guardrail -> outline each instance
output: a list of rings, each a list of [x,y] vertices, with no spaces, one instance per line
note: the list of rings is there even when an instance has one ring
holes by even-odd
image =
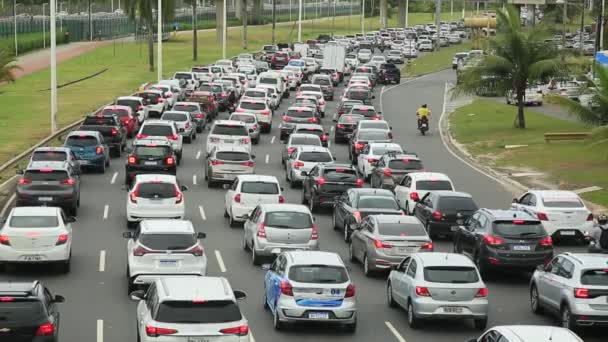
[[[583,140],[589,137],[591,133],[585,132],[565,132],[561,133],[545,133],[544,135],[544,139],[547,144],[551,141],[555,141],[578,140]]]

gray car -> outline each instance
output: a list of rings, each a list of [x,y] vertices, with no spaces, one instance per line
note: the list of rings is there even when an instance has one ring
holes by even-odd
[[[318,250],[319,248],[317,227],[314,223],[314,219],[306,206],[293,204],[263,204],[256,207],[244,224],[243,245],[244,249],[251,251],[253,264],[258,264],[261,257],[266,257],[278,254],[282,251],[295,250]]]
[[[185,142],[190,143],[197,138],[196,129],[197,125],[193,119],[190,113],[185,111],[167,111],[161,115],[161,120],[173,121],[178,129],[178,133],[183,136]]]
[[[234,113],[230,115],[229,120],[241,121],[245,123],[249,133],[252,143],[256,145],[259,143],[260,137],[260,125],[258,124],[257,115],[254,113]]]
[[[606,309],[608,301],[608,272],[607,265],[608,258],[603,254],[588,254],[567,252],[556,256],[548,265],[539,265],[531,278],[530,287],[530,298],[531,308],[534,313],[539,314],[546,312],[560,317],[561,326],[574,331],[583,327],[608,325],[608,313]]]
[[[282,164],[286,167],[286,162],[289,158],[290,154],[294,153],[299,146],[317,146],[321,147],[322,145],[320,138],[316,135],[312,134],[291,134],[282,151]]]
[[[351,236],[349,247],[349,254],[352,261],[362,262],[365,276],[369,276],[376,271],[385,271],[399,265],[403,258],[416,252],[433,252],[433,244],[421,222],[416,217],[397,215],[370,215],[363,219]]]
[[[418,328],[422,320],[437,319],[473,319],[475,328],[482,330],[486,328],[488,317],[488,291],[474,263],[467,256],[451,253],[416,253],[407,257],[390,273],[387,283],[387,302],[390,307],[395,307],[399,306],[406,309],[408,325],[413,329]]]
[[[204,161],[205,165],[205,179],[210,188],[217,184],[231,184],[238,175],[251,174],[255,174],[255,157],[244,147],[226,145],[228,146],[222,146],[214,147]]]

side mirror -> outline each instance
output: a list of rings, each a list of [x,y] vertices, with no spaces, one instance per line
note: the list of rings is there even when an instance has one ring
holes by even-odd
[[[65,297],[64,297],[60,295],[55,295],[53,299],[53,303],[61,303],[65,302]]]
[[[545,269],[545,265],[543,264],[539,264],[541,265],[537,265],[536,270],[540,271],[544,271]]]
[[[222,187],[223,189],[228,190],[230,188],[231,184],[223,184]]]
[[[181,191],[187,191],[189,188],[187,186],[183,185],[180,186]]]
[[[307,177],[309,175],[308,172],[304,171],[302,171],[301,174],[302,176]]]
[[[282,187],[279,188],[281,189],[279,190],[284,191],[284,188]]]
[[[130,239],[132,239],[134,236],[133,232],[123,232],[123,238]]]
[[[256,156],[254,155],[250,155],[251,159],[256,159]]]
[[[135,301],[139,300],[143,300],[145,297],[145,292],[142,290],[137,290],[139,291],[134,291],[130,293],[130,299]]]
[[[19,175],[23,175],[24,173],[25,172],[21,169],[17,169],[19,170],[16,170],[16,174]]]
[[[234,290],[233,292],[236,299],[238,300],[242,300],[246,298],[247,297],[246,293],[240,290]]]
[[[264,264],[262,265],[261,266],[262,270],[263,270],[267,271],[271,269],[271,264]]]
[[[77,218],[73,216],[69,216],[68,218],[67,216],[66,222],[68,223],[72,223],[77,221]]]
[[[513,198],[512,203],[515,204],[519,203],[519,200],[517,198]]]
[[[133,153],[133,149],[131,147],[127,147],[125,150],[125,152],[130,154]]]
[[[200,232],[198,233],[197,234],[197,239],[202,239],[206,238],[206,233]]]

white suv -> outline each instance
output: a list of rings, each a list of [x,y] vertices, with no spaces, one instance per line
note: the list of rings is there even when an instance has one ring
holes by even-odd
[[[282,194],[282,189],[279,182],[276,177],[265,175],[238,175],[225,194],[225,206],[224,217],[229,218],[231,227],[235,227],[238,222],[243,222],[248,219],[250,214],[256,206],[262,204],[285,203],[285,198]]]
[[[145,220],[141,222],[136,232],[123,232],[123,237],[127,239],[127,252],[128,260],[127,268],[128,294],[142,286],[150,283],[159,277],[172,274],[206,276],[207,259],[204,248],[200,240],[206,237],[206,233],[196,232],[191,222],[187,220],[168,220],[158,219],[156,220]]]
[[[183,191],[189,189],[185,186],[179,186],[175,175],[148,174],[140,174],[135,176],[131,187],[128,192],[126,203],[127,222],[127,226],[131,227],[137,224],[141,220],[149,218],[161,218],[182,219],[185,215],[185,209]]]
[[[443,190],[450,191],[454,191],[453,181],[445,174],[432,172],[412,172],[405,176],[394,189],[397,201],[399,203],[400,207],[404,209],[408,215],[412,215],[417,202],[423,198],[429,191],[438,191]]]
[[[183,136],[179,132],[175,122],[166,120],[146,120],[142,125],[139,131],[135,138],[137,140],[142,139],[165,138],[170,142],[173,150],[177,157],[178,166],[181,161],[183,144]]]
[[[208,154],[216,147],[222,147],[226,145],[244,147],[249,152],[251,152],[251,139],[249,136],[249,132],[246,123],[240,121],[228,120],[216,120],[213,125],[207,138],[206,149],[206,153]]]

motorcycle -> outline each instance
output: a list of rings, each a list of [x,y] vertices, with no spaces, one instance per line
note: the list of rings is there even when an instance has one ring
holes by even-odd
[[[429,125],[428,118],[426,117],[422,117],[422,118],[418,120],[418,128],[422,135],[424,136],[429,129]]]

